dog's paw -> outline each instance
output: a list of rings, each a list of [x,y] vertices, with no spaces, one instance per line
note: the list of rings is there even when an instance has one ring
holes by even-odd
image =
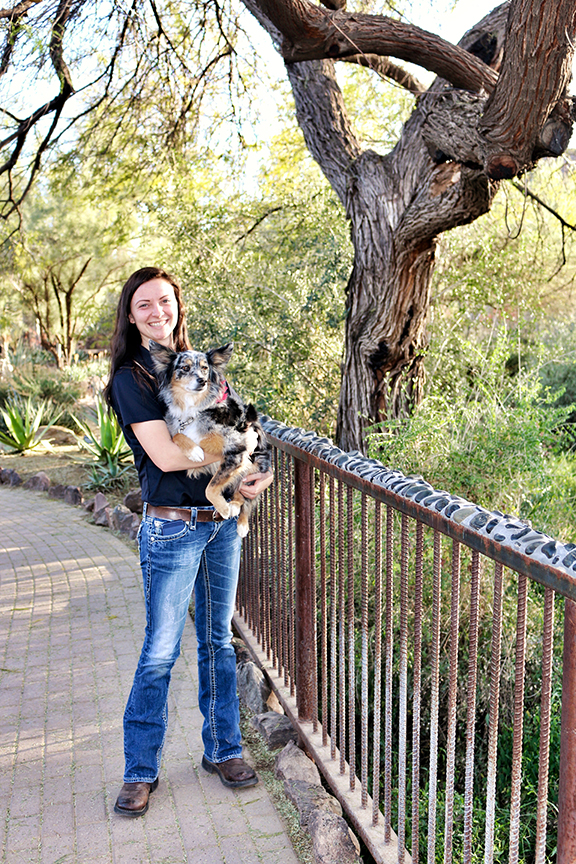
[[[197,462],[203,461],[205,456],[204,452],[202,448],[198,446],[194,446],[194,447],[186,452],[186,456],[190,461]]]
[[[240,538],[244,538],[248,534],[249,528],[249,524],[247,520],[246,521],[238,522],[237,525],[237,533]]]
[[[229,518],[233,518],[239,515],[242,505],[232,500],[229,505]]]
[[[217,507],[215,504],[215,508],[220,515],[224,520],[230,518],[231,514],[230,509],[230,505],[225,502],[221,504],[219,503]]]

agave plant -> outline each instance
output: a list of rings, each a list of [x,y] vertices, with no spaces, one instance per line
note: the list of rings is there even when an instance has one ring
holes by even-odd
[[[96,402],[95,418],[98,426],[98,433],[95,433],[85,421],[75,417],[74,418],[79,427],[84,434],[84,439],[80,441],[81,446],[89,452],[97,463],[109,469],[111,465],[117,466],[131,458],[132,454],[126,443],[122,430],[114,413],[108,407],[99,395]]]
[[[0,444],[4,445],[17,452],[23,452],[34,449],[41,444],[45,447],[50,446],[42,440],[48,429],[56,423],[61,414],[53,416],[50,422],[41,430],[42,420],[48,407],[46,402],[35,404],[31,397],[24,399],[15,394],[7,400],[1,412],[7,431],[0,431]]]
[[[88,490],[106,492],[117,489],[123,489],[128,488],[130,481],[137,482],[137,475],[133,464],[122,465],[118,462],[113,461],[108,454],[106,465],[99,463],[94,463],[87,466],[88,474],[88,480],[83,485]]]

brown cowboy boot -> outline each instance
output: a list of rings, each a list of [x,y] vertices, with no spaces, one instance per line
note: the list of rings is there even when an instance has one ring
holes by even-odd
[[[138,817],[145,814],[148,809],[149,796],[158,787],[158,777],[152,783],[144,782],[134,782],[124,783],[122,788],[115,803],[114,810],[117,814],[130,817]]]

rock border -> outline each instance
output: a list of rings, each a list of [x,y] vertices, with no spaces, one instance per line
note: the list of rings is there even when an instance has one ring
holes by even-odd
[[[344,817],[340,802],[324,788],[318,768],[300,745],[298,732],[285,714],[270,684],[266,674],[252,659],[242,640],[234,639],[233,643],[236,651],[238,692],[242,703],[252,715],[250,725],[260,733],[269,751],[281,749],[275,761],[274,775],[283,782],[285,795],[298,810],[301,827],[309,833],[316,864],[362,864],[360,844]]]
[[[94,524],[108,528],[126,536],[131,540],[136,539],[141,520],[142,506],[141,493],[139,489],[130,490],[124,497],[123,504],[112,507],[103,493],[97,492],[94,497],[85,501],[82,489],[77,486],[65,486],[61,484],[53,484],[48,475],[43,470],[29,477],[24,483],[21,477],[15,469],[4,469],[0,467],[0,484],[23,488],[47,493],[50,498],[56,499],[73,506],[82,506],[87,512],[91,513]]]

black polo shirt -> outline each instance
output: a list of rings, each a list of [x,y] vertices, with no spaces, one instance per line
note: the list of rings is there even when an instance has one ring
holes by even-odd
[[[145,452],[132,430],[131,424],[155,420],[164,419],[166,409],[158,394],[158,388],[153,372],[152,358],[148,350],[141,346],[133,360],[150,373],[149,377],[143,371],[138,380],[133,362],[120,368],[115,374],[112,385],[111,397],[112,405],[124,433],[127,442],[133,452],[142,492],[142,499],[152,505],[176,507],[211,506],[204,493],[211,475],[202,475],[198,478],[188,477],[186,471],[162,472]]]

